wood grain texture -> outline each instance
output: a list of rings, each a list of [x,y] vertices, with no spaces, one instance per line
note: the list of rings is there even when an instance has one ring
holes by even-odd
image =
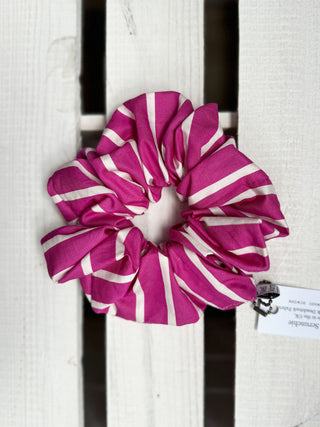
[[[81,131],[101,131],[105,128],[106,122],[106,118],[104,115],[96,114],[86,114],[81,116],[81,120],[80,125]],[[227,129],[232,128],[237,128],[237,113],[235,112],[224,111],[219,113],[219,120],[222,127]]]
[[[107,409],[108,427],[160,427],[199,426],[203,425],[203,321],[183,327],[173,327],[157,325],[140,325],[109,316],[107,320]],[[187,0],[170,1],[142,0],[109,0],[107,4],[107,64],[106,68],[107,84],[107,119],[122,102],[141,93],[162,90],[179,90],[193,101],[194,106],[199,106],[203,101],[203,2]],[[143,229],[147,238],[157,224],[157,217],[147,216]]]
[[[0,165],[2,175],[1,194],[1,262],[2,284],[0,334],[1,340],[0,371],[0,425],[5,427],[82,426],[81,359],[80,318],[81,304],[77,285],[73,284],[54,286],[48,276],[39,239],[51,229],[64,223],[46,192],[46,181],[53,170],[75,155],[78,136],[77,130],[79,114],[79,90],[77,79],[79,72],[79,2],[75,0],[26,0],[14,0],[1,3],[0,20],[0,38],[1,52],[0,85],[1,108],[0,117],[1,150]]]
[[[320,3],[313,1],[301,2],[297,0],[289,2],[240,0],[239,148],[269,173],[277,191],[292,234],[288,238],[270,242],[271,269],[268,273],[257,275],[257,279],[264,278],[286,285],[319,289],[318,269],[320,258],[319,227],[318,213],[320,206],[320,180],[318,168],[320,157],[320,148],[317,140],[320,130],[320,35],[319,31]],[[311,427],[319,425],[320,401],[320,341],[276,336],[260,335],[254,330],[255,315],[248,305],[237,309],[236,409],[236,427],[262,426],[289,427],[300,425]]]

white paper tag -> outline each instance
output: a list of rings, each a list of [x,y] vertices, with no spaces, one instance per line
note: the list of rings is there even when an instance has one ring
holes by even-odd
[[[280,296],[274,300],[274,304],[278,306],[279,310],[276,314],[271,314],[265,317],[259,315],[258,319],[258,332],[263,333],[286,336],[307,338],[320,339],[320,290],[316,290],[284,286],[279,286],[280,290]]]

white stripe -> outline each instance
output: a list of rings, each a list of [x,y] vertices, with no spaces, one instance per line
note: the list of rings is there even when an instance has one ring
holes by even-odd
[[[215,133],[206,144],[201,147],[201,156],[203,156],[214,144],[217,140],[223,136],[223,130],[219,123],[217,131]]]
[[[162,143],[161,145],[161,154],[163,159],[165,160],[166,158],[166,149],[164,145]]]
[[[164,256],[161,252],[158,253],[159,259],[159,263],[161,271],[163,281],[164,285],[166,303],[167,307],[167,320],[168,324],[172,325],[176,325],[176,320],[174,304],[173,300],[171,283],[169,269],[169,262],[168,257]]]
[[[87,157],[89,152],[93,152],[94,151],[95,153],[96,150],[94,148],[90,147],[86,147],[85,149],[85,153]]]
[[[116,171],[118,170],[112,159],[109,154],[107,154],[100,157],[100,158],[103,164],[107,170],[108,171]]]
[[[77,160],[73,160],[60,168],[57,170],[62,170],[67,168],[70,167],[75,167],[79,169],[83,174],[92,180],[102,185],[103,185],[103,182],[98,178],[91,173]]]
[[[279,226],[284,228],[288,228],[286,221],[283,219],[278,220],[268,217],[258,215],[260,219],[265,221]],[[246,211],[239,210],[239,212],[249,217],[256,217],[257,215],[252,213],[244,212]]]
[[[189,248],[184,247],[185,252],[187,256],[190,260],[198,269],[203,275],[213,286],[217,291],[224,295],[233,300],[242,302],[246,302],[247,300],[241,297],[234,292],[228,288],[222,283],[215,278],[204,266],[199,259],[197,255],[188,249]]]
[[[226,216],[224,215],[226,215],[224,211],[221,208],[217,207],[212,207],[210,208],[209,209],[212,214],[219,216],[220,215]]]
[[[51,196],[51,197],[56,204],[62,201],[69,201],[76,200],[92,196],[103,194],[115,194],[113,191],[103,186],[94,186],[92,187],[88,187],[88,188],[71,191],[66,193],[58,194]]]
[[[252,275],[252,273],[256,273],[256,271],[252,271],[246,270],[242,268],[238,267],[239,271],[241,271],[247,275]],[[253,284],[255,285],[254,280],[249,277],[247,278],[251,279]]]
[[[242,255],[255,253],[263,257],[268,257],[268,253],[266,248],[254,246],[246,246],[248,247],[244,247],[233,250],[228,249],[228,252],[230,252],[236,255]]]
[[[110,282],[117,283],[129,283],[133,280],[136,275],[136,272],[129,275],[122,275],[107,271],[108,270],[99,270],[91,274],[94,276]]]
[[[259,218],[234,217],[209,217],[205,216],[207,217],[201,217],[201,221],[206,223],[205,224],[208,226],[225,226],[232,225],[237,226],[235,225],[254,224],[261,224],[262,220]]]
[[[137,278],[134,284],[133,289],[134,294],[135,292],[136,298],[136,308],[135,313],[136,317],[136,321],[139,322],[143,323],[145,319],[145,312],[144,314],[145,306],[145,301],[144,292],[141,286],[141,284],[138,278]]]
[[[160,153],[157,141],[156,132],[156,127],[155,106],[155,94],[154,92],[152,93],[146,93],[147,111],[148,119],[154,142],[157,151],[158,157],[158,163],[161,170],[166,183],[169,183],[169,177],[167,169],[164,163]]]
[[[103,131],[103,135],[108,138],[115,144],[120,147],[124,145],[126,142],[113,130],[109,128],[107,128]]]
[[[116,315],[117,311],[116,305],[114,303],[110,303],[108,304],[100,302],[93,300],[91,295],[89,294],[85,294],[87,298],[92,306],[92,307],[97,309],[102,310],[109,308],[108,313],[108,314],[115,315]]]
[[[128,219],[133,217],[134,216],[130,213],[121,213],[113,212],[112,215],[126,217]]]
[[[180,94],[179,97],[179,103],[178,110],[179,110],[187,99],[184,95]]]
[[[187,227],[185,232],[180,231],[200,253],[206,257],[206,256],[214,254],[218,256],[220,255],[212,249],[191,227]]]
[[[71,234],[65,235],[56,235],[42,244],[44,252],[48,251],[50,249],[56,245],[62,242],[70,239],[77,236],[92,230],[95,228],[84,228],[86,229],[81,229],[81,230]]]
[[[134,181],[129,173],[125,172],[119,170],[113,161],[113,160],[109,154],[107,154],[100,157],[100,158],[104,166],[108,172],[111,172],[115,174],[124,180],[135,186],[139,187],[142,192],[145,193],[145,190],[141,185]]]
[[[97,204],[92,207],[91,208],[92,211],[98,213],[106,213],[105,210],[103,210],[99,204]]]
[[[187,156],[189,140],[190,132],[193,119],[194,115],[194,112],[193,112],[184,120],[181,126],[181,128],[183,135],[184,155],[184,164],[188,163],[187,162]]]
[[[118,109],[119,112],[124,115],[134,120],[135,120],[135,116],[134,115],[125,105],[121,105]]]
[[[146,210],[146,208],[145,207],[130,205],[125,205],[126,209],[127,208],[135,214],[139,214],[137,215],[143,214]]]
[[[142,214],[146,209],[144,207],[128,205],[123,205],[134,213],[138,214]],[[106,213],[106,211],[98,204],[97,204],[92,207],[91,208],[92,211],[98,213]],[[112,212],[112,215],[127,217],[132,217],[132,214],[128,213],[126,213]]]
[[[225,143],[222,144],[219,148],[214,151],[214,153],[216,153],[225,148],[231,145],[232,146],[237,149],[236,144],[234,138],[230,137],[232,138],[228,138]]]
[[[156,137],[155,120],[155,94],[154,92],[152,93],[147,93],[146,95],[147,111],[148,119],[150,127],[153,137],[155,144],[157,141]]]
[[[194,302],[192,300],[188,294],[185,290],[181,288],[181,291],[183,294],[189,301],[192,305],[196,311],[198,315],[199,320],[202,317],[203,313],[202,309],[200,309],[200,307]]]
[[[199,307],[198,307],[196,303],[192,301],[188,294],[187,294],[182,288],[181,291],[189,301],[192,305],[196,311],[198,315],[198,319],[200,319],[203,315],[204,314],[202,309]]]
[[[273,185],[264,185],[266,186],[262,186],[254,188],[249,189],[239,194],[235,197],[229,200],[222,205],[223,206],[240,202],[246,199],[262,195],[275,194],[276,194]]]
[[[115,256],[116,262],[124,257],[125,247],[124,242],[127,236],[132,229],[132,227],[130,228],[121,229],[117,234],[115,245]]]
[[[100,302],[94,301],[96,300],[91,300],[90,302],[93,308],[95,308],[101,310],[108,308],[112,305],[110,304],[105,304]]]
[[[249,175],[255,172],[261,170],[253,162],[241,168],[219,180],[195,193],[188,198],[190,206],[196,203],[222,189],[244,177]]]
[[[64,277],[65,274],[73,268],[73,266],[71,266],[67,268],[63,270],[62,270],[54,275],[52,276],[52,280],[57,283],[60,279]]]
[[[201,301],[206,304],[212,306],[216,308],[221,308],[219,307],[198,294],[189,288],[182,278],[181,278],[174,273],[174,275],[176,279],[179,286],[184,290],[194,296]]]
[[[276,237],[281,233],[276,229],[274,229],[274,232],[270,234],[264,236],[265,240],[268,240],[272,238]]]
[[[180,179],[183,177],[184,173],[184,169],[182,164],[179,160],[174,157],[173,158],[173,163],[177,174]]]
[[[187,234],[183,232],[182,233],[198,250],[201,253],[205,256],[212,254],[214,254],[220,257],[219,253],[215,251],[204,241],[196,233],[191,227],[186,227]],[[236,255],[242,255],[250,253],[256,253],[266,258],[268,255],[267,249],[265,248],[254,246],[249,246],[245,247],[232,250],[230,248],[225,250]]]
[[[114,303],[110,305],[108,312],[108,314],[115,316],[116,316],[117,312],[117,308],[115,304]]]
[[[86,295],[92,306],[94,308],[101,310],[103,310],[110,307],[113,304],[108,304],[99,302],[92,299],[91,295],[87,294]]]
[[[148,188],[147,193],[149,200],[153,203],[155,203],[155,199],[154,199],[150,188]]]
[[[173,157],[173,163],[177,174],[180,179],[185,175],[186,168],[183,166],[187,164],[187,156],[189,140],[190,132],[191,127],[194,115],[194,111],[184,120],[181,126],[182,133],[183,135],[184,157],[184,162],[179,161],[176,157]]]
[[[93,271],[91,261],[90,252],[82,258],[81,262],[81,266],[84,275],[88,275],[92,273]]]
[[[146,167],[143,163],[141,159],[138,151],[137,146],[135,141],[131,139],[131,140],[128,141],[130,144],[139,162],[143,172],[146,182],[149,186],[152,186],[153,184],[153,177]],[[152,198],[150,199],[152,202],[156,202],[155,201],[151,195]]]
[[[176,193],[177,197],[180,202],[185,202],[187,198],[181,194],[177,192]]]
[[[196,247],[199,252],[205,256],[212,254],[216,254],[219,258],[221,256],[204,241],[196,233],[191,227],[187,227],[186,230],[187,233],[182,232],[183,235]],[[250,253],[256,253],[266,258],[268,255],[267,249],[265,248],[254,246],[249,246],[245,247],[232,250],[230,248],[225,250],[236,255],[242,255]]]

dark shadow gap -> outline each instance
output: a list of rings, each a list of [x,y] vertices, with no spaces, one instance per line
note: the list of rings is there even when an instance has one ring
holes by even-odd
[[[84,297],[83,341],[83,375],[85,427],[106,427],[106,362],[105,339],[105,314],[96,314],[92,309],[86,297]],[[92,132],[82,132],[82,147],[96,147],[101,136],[101,131],[94,131]]]
[[[205,0],[205,103],[213,102],[217,103],[220,111],[237,111],[238,97],[238,46],[239,42],[238,29],[238,0]],[[205,312],[205,427],[234,427],[235,350],[235,310],[223,311],[208,307]],[[227,129],[224,133],[237,137],[237,129]]]
[[[94,313],[87,299],[84,297],[84,318],[83,341],[83,367],[84,399],[85,427],[106,427],[106,383],[105,360],[105,315]]]
[[[208,307],[205,313],[205,427],[211,427],[215,426],[224,427],[234,427],[234,384],[235,362],[235,310],[223,311]]]
[[[238,0],[206,0],[205,3],[205,69],[205,103],[213,102],[218,103],[219,111],[236,111],[238,102],[238,53],[239,49],[238,12]]]
[[[106,0],[82,0],[82,58],[80,82],[81,88],[82,114],[105,114],[105,28]],[[106,410],[106,377],[105,328],[105,315],[94,313],[88,301],[84,297],[83,342],[83,377],[84,399],[84,427],[105,427],[107,423]],[[101,136],[101,131],[96,132],[82,132],[82,146],[96,147]]]
[[[82,60],[80,82],[81,80],[82,114],[104,114],[105,110],[105,31],[106,21],[105,17],[106,9],[106,0],[82,0],[82,49],[81,55]]]

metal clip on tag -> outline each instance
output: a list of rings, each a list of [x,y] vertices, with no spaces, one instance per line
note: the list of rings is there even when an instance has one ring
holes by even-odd
[[[269,314],[273,314],[277,313],[278,309],[277,305],[272,306],[273,299],[279,296],[280,292],[279,288],[276,284],[272,284],[271,282],[265,280],[260,282],[256,285],[257,291],[257,300],[253,302],[253,309],[259,314],[265,317]],[[261,306],[268,307],[265,311]],[[263,299],[268,299],[268,302],[263,301]]]

